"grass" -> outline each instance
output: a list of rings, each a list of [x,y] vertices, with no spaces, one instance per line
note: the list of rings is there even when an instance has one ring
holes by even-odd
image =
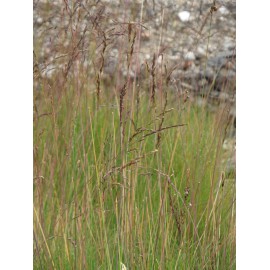
[[[235,245],[235,228],[234,183],[226,183],[222,188],[221,183],[224,177],[224,169],[221,165],[223,129],[221,114],[212,114],[191,104],[187,104],[184,110],[175,109],[178,104],[173,100],[167,100],[172,106],[163,121],[163,126],[172,128],[146,136],[158,127],[159,117],[163,109],[149,112],[147,97],[141,100],[138,117],[135,121],[127,120],[122,154],[120,150],[120,120],[118,108],[109,104],[102,106],[97,110],[91,108],[95,95],[85,93],[79,95],[74,92],[68,99],[61,99],[57,105],[50,98],[42,97],[42,111],[52,111],[51,115],[40,118],[36,121],[34,134],[35,156],[34,172],[37,177],[34,184],[35,230],[37,241],[35,264],[38,270],[41,265],[51,266],[55,265],[56,269],[72,269],[72,265],[77,265],[78,269],[94,269],[99,266],[103,269],[118,269],[121,261],[133,269],[148,269],[163,268],[206,269],[210,263],[215,265],[214,269],[224,269],[234,262]],[[162,141],[157,149],[156,144],[159,133]],[[186,126],[170,127],[178,123],[185,123]],[[140,127],[145,127],[145,131],[139,132]]]
[[[228,175],[225,169],[223,144],[228,128],[232,125],[227,104],[218,107],[215,113],[207,111],[207,105],[199,106],[173,90],[164,74],[164,66],[156,64],[155,55],[149,64],[146,81],[150,83],[142,88],[143,81],[135,80],[129,75],[120,78],[116,74],[109,83],[103,76],[103,66],[107,48],[105,31],[99,28],[100,35],[91,41],[91,50],[88,56],[93,64],[96,60],[100,64],[94,73],[85,71],[83,64],[75,66],[76,52],[80,50],[81,38],[73,41],[74,47],[70,54],[67,67],[63,73],[56,73],[49,79],[42,77],[39,73],[35,78],[37,89],[34,94],[34,269],[235,269],[235,193],[234,172]],[[138,30],[127,24],[127,32],[121,37],[125,48],[119,66],[126,66],[128,72],[137,59],[134,50],[136,45]],[[103,40],[101,50],[97,51],[99,40]]]

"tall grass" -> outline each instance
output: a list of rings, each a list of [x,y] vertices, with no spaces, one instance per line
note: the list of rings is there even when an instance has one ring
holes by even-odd
[[[111,32],[106,32],[102,25],[102,16],[99,8],[90,20],[91,30],[83,30],[72,36],[72,45],[65,68],[48,79],[37,73],[35,80],[38,90],[34,90],[34,269],[235,269],[235,189],[233,173],[229,175],[225,172],[223,142],[228,128],[231,124],[227,103],[220,106],[215,113],[208,111],[206,106],[198,106],[187,98],[185,94],[176,93],[171,85],[164,65],[155,59],[163,54],[156,51],[150,63],[146,63],[145,76],[140,78],[137,69],[139,38],[142,25],[129,23],[121,25],[122,32],[118,39],[123,53],[119,55],[118,70],[125,67],[127,72],[125,77],[118,72],[108,79],[103,72]],[[93,38],[89,44],[88,55],[92,70],[83,64],[82,44],[87,32]],[[135,77],[130,76],[132,67],[135,67]]]

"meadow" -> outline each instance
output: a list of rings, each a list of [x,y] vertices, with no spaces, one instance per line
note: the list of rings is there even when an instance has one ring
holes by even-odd
[[[225,269],[235,269],[236,250],[235,245],[235,170],[226,171],[226,161],[228,154],[222,145],[234,125],[229,112],[230,104],[220,102],[214,111],[208,110],[208,97],[212,90],[211,86],[202,98],[204,102],[199,105],[191,94],[186,91],[176,91],[171,82],[171,74],[163,63],[156,61],[162,53],[153,53],[152,58],[146,62],[143,77],[138,70],[138,50],[141,25],[131,23],[121,24],[122,34],[117,37],[121,46],[117,72],[109,76],[104,75],[105,63],[109,47],[106,25],[97,9],[95,18],[89,19],[89,29],[76,32],[68,27],[61,31],[62,37],[71,41],[67,56],[59,59],[65,64],[48,78],[43,75],[34,62],[34,164],[33,208],[34,216],[33,259],[34,269]],[[34,40],[34,60],[38,62],[42,40]],[[62,40],[62,47],[57,47],[58,52],[66,54]],[[88,66],[83,61],[86,55],[85,49],[87,43]],[[121,67],[127,71],[124,76],[120,71]],[[225,85],[223,91],[229,91]],[[81,20],[81,13],[76,19]],[[90,35],[90,42],[85,42]],[[134,66],[135,76],[131,71]]]

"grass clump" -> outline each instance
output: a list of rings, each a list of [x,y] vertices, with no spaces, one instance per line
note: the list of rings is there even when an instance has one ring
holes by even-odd
[[[93,269],[98,266],[104,269],[115,269],[122,261],[132,269],[153,269],[161,267],[205,268],[209,263],[214,264],[216,268],[233,263],[235,248],[235,226],[234,183],[226,181],[221,161],[222,153],[223,121],[220,114],[212,114],[191,104],[186,104],[185,110],[176,109],[178,105],[172,93],[168,95],[166,103],[174,106],[166,111],[161,107],[152,112],[146,97],[141,98],[137,119],[126,119],[124,136],[122,131],[118,106],[104,103],[98,111],[90,105],[95,103],[96,95],[87,93],[79,94],[70,89],[71,93],[68,99],[62,98],[56,102],[51,102],[52,98],[42,96],[39,106],[41,111],[52,111],[50,115],[40,117],[36,120],[34,134],[35,158],[34,209],[35,213],[34,230],[37,241],[35,265],[49,265],[58,269],[72,269],[73,264],[80,269]]]
[[[165,66],[157,63],[155,53],[151,62],[146,65],[145,78],[140,79],[139,74],[131,75],[131,71],[137,62],[138,35],[142,26],[129,23],[121,25],[121,45],[124,51],[119,56],[118,69],[127,68],[126,76],[116,73],[108,80],[103,71],[112,31],[105,31],[102,22],[102,9],[96,9],[96,17],[87,13],[93,30],[84,28],[80,36],[73,35],[73,46],[66,67],[47,79],[37,72],[35,80],[37,88],[34,92],[34,269],[41,269],[208,269],[235,269],[235,190],[234,181],[227,178],[223,161],[224,155],[223,144],[228,128],[231,124],[227,105],[220,106],[215,113],[209,111],[206,106],[199,106],[171,89]],[[87,57],[80,51],[87,32],[92,38],[88,49],[90,62],[100,64],[85,68],[84,62],[76,64],[76,59]]]

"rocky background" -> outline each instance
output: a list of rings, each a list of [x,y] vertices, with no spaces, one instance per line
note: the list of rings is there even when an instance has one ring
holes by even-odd
[[[34,0],[33,10],[34,52],[34,79],[40,77],[49,79],[59,72],[66,77],[77,61],[83,62],[87,73],[96,72],[95,68],[101,63],[93,63],[88,59],[93,59],[93,52],[99,56],[97,61],[104,60],[102,72],[102,76],[110,81],[117,71],[126,77],[127,69],[123,66],[119,67],[119,57],[123,52],[120,37],[127,34],[129,24],[136,28],[137,33],[134,51],[138,56],[136,61],[129,71],[130,78],[140,76],[141,81],[147,65],[151,65],[153,61],[161,65],[166,65],[169,74],[170,86],[181,93],[188,92],[190,97],[196,97],[196,103],[205,102],[206,95],[210,111],[215,109],[217,104],[230,104],[230,111],[232,118],[235,118],[235,82],[236,70],[235,66],[236,58],[235,44],[236,28],[236,0],[195,0],[191,1],[183,0],[146,0],[142,1],[120,0],[81,1],[61,0],[48,1],[44,0]],[[235,131],[232,131],[230,136],[225,140],[224,149],[231,152],[235,145]],[[235,166],[235,154],[229,161],[228,169]],[[91,40],[99,41],[100,46],[96,46]]]

